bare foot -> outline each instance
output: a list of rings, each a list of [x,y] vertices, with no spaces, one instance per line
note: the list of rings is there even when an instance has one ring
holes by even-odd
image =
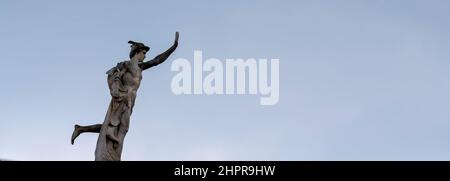
[[[80,134],[80,128],[79,130],[80,126],[78,125],[74,125],[74,129],[71,139],[71,144],[73,145],[75,140]]]

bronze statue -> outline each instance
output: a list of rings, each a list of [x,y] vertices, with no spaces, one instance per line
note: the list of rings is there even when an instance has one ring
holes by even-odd
[[[140,85],[142,78],[142,71],[146,70],[163,62],[174,52],[178,45],[179,32],[176,32],[174,44],[167,50],[153,59],[149,61],[144,62],[145,56],[150,48],[142,43],[138,42],[130,41],[127,43],[131,44],[131,50],[129,56],[131,60],[121,62],[105,73],[108,75],[107,81],[112,98],[106,115],[103,124],[98,124],[86,126],[75,125],[71,139],[71,143],[74,144],[75,139],[82,133],[87,132],[99,133],[95,153],[95,161],[120,161],[124,138],[129,128],[129,123],[136,97],[136,93]]]

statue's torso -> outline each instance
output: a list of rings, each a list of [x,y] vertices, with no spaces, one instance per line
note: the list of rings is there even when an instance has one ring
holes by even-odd
[[[127,70],[124,74],[122,78],[122,82],[129,92],[130,96],[131,99],[132,97],[132,105],[134,105],[135,97],[136,99],[136,94],[141,82],[142,78],[142,69],[137,65],[134,66],[130,63],[127,68]]]
[[[113,97],[101,131],[99,137],[97,144],[96,153],[96,160],[120,160],[121,153],[124,139],[129,127],[130,117],[133,109],[137,91],[140,85],[142,78],[142,69],[138,65],[134,65],[130,62],[124,62],[123,67],[121,67],[119,72],[123,72],[122,76],[120,76],[121,88],[126,91],[125,96],[119,99]],[[115,135],[120,141],[116,147],[106,136],[106,130],[110,130],[110,133]]]

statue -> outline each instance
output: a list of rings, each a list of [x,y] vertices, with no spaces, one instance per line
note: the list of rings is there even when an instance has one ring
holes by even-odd
[[[82,133],[87,132],[99,133],[95,153],[95,161],[121,161],[121,156],[122,148],[125,136],[128,131],[130,119],[135,101],[136,97],[136,93],[140,85],[142,78],[142,72],[165,61],[175,50],[178,45],[178,41],[179,33],[176,31],[174,44],[169,49],[157,56],[152,60],[144,62],[145,56],[150,48],[142,43],[138,42],[130,41],[127,43],[131,44],[131,50],[129,56],[131,60],[121,62],[106,72],[108,85],[112,99],[108,108],[103,124],[98,124],[86,126],[75,125],[74,128],[71,139],[71,144],[74,144],[75,139]]]

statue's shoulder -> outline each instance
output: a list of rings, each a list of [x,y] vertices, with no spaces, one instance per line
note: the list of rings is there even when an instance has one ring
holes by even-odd
[[[117,63],[118,64],[114,67],[113,67],[106,72],[107,75],[111,75],[115,73],[116,72],[120,72],[127,68],[128,65],[129,67],[130,62],[128,61],[124,61]]]

